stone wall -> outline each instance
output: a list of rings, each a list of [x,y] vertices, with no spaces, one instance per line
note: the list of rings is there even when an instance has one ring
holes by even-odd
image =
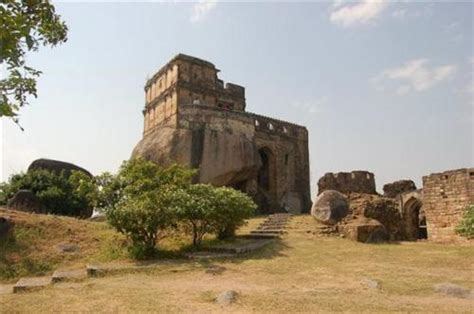
[[[353,192],[358,193],[377,194],[376,190],[374,174],[370,172],[366,171],[353,171],[351,172],[327,173],[319,179],[318,184],[318,195],[327,190],[335,190],[345,194]]]
[[[405,192],[413,191],[417,189],[415,183],[411,180],[399,180],[394,182],[390,183],[384,185],[383,188],[384,195],[385,197],[394,198],[398,195]]]
[[[463,238],[456,234],[455,229],[461,220],[464,212],[463,211],[466,206],[470,204],[474,204],[474,168],[448,171],[429,175],[423,177],[423,209],[426,215],[428,239],[442,242],[463,240]]]
[[[143,138],[136,146],[131,158],[140,156],[166,166],[175,162],[200,170],[195,181],[235,187],[247,193],[255,199],[263,213],[287,210],[295,213],[308,212],[310,208],[308,132],[306,128],[295,124],[251,113],[245,111],[245,87],[230,83],[226,84],[216,76],[218,71],[211,62],[184,55],[177,55],[154,75],[145,86],[146,98],[144,113],[145,121],[145,130]]]

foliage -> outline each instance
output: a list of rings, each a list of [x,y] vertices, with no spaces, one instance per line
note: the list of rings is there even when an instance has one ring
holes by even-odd
[[[18,112],[20,108],[28,104],[27,97],[31,95],[37,97],[36,79],[42,73],[26,65],[25,56],[27,51],[37,51],[40,46],[49,46],[53,47],[67,40],[67,27],[55,10],[54,6],[48,1],[40,0],[3,0],[0,4],[0,55],[0,66],[5,67],[7,74],[6,78],[0,79],[0,117],[4,116],[12,118],[18,124]]]
[[[145,258],[154,255],[156,243],[163,235],[165,229],[176,226],[176,205],[182,195],[182,188],[190,184],[195,171],[176,165],[164,169],[152,162],[141,159],[134,159],[123,163],[118,174],[114,177],[108,174],[101,177],[101,186],[98,199],[104,210],[111,225],[124,234],[132,241],[131,254],[138,258]]]
[[[217,211],[214,217],[213,226],[214,224],[214,231],[217,235],[219,239],[229,238],[235,236],[235,231],[244,224],[246,219],[250,218],[255,212],[257,206],[249,196],[235,189],[224,187],[215,188],[215,196],[214,198],[216,202],[215,207]]]
[[[456,229],[456,230],[459,234],[464,236],[468,238],[469,239],[473,239],[474,237],[474,204],[470,204],[472,205],[468,205],[465,209],[465,212],[463,218],[461,222]]]
[[[255,203],[248,196],[241,192],[231,188],[223,187],[217,188],[211,185],[205,184],[196,184],[188,187],[179,199],[179,203],[176,207],[179,220],[184,223],[185,230],[192,235],[193,243],[194,247],[200,245],[205,234],[211,233],[216,234],[222,239],[234,236],[237,228],[244,224],[245,220],[251,216],[256,208]]]
[[[96,189],[93,179],[82,172],[73,170],[69,176],[63,171],[60,173],[53,172],[43,169],[37,169],[14,175],[10,178],[9,182],[0,186],[0,199],[4,205],[18,190],[29,190],[37,196],[47,213],[62,215],[73,216],[83,215],[85,209],[92,208],[96,195]]]
[[[176,207],[178,219],[183,223],[185,231],[191,234],[193,246],[199,246],[205,234],[210,233],[214,230],[215,215],[217,211],[216,206],[217,203],[215,199],[215,189],[213,186],[205,184],[195,184],[190,186],[184,190],[179,191],[180,197],[176,200],[179,202]]]

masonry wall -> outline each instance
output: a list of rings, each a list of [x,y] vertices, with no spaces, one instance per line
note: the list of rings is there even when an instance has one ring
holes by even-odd
[[[455,229],[461,220],[463,215],[463,211],[466,206],[470,204],[474,204],[474,168],[462,169],[433,174],[423,177],[423,208],[426,215],[428,238],[429,240],[443,242],[464,240],[464,238],[456,234]]]
[[[362,193],[373,194],[377,194],[376,190],[374,174],[370,172],[366,171],[354,171],[350,172],[328,173],[319,179],[318,184],[318,195],[327,190],[335,190],[345,194],[353,192]]]

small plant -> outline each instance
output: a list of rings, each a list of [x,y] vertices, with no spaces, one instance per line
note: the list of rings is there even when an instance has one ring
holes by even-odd
[[[457,233],[468,238],[469,239],[473,239],[474,237],[474,204],[470,204],[465,208],[465,212],[462,220],[456,229]]]

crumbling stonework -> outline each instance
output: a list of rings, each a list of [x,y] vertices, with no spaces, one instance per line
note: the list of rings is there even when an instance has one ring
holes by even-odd
[[[392,183],[388,183],[383,186],[384,196],[387,197],[393,198],[402,193],[416,190],[417,189],[415,183],[411,180],[400,180]]]
[[[189,56],[179,54],[159,70],[145,85],[144,133],[143,138],[137,145],[132,154],[132,158],[140,156],[164,166],[176,162],[200,170],[195,181],[234,187],[251,195],[257,202],[261,212],[274,212],[286,210],[297,213],[308,212],[310,208],[308,135],[307,128],[295,124],[246,112],[245,88],[235,84],[225,83],[216,76],[219,70],[210,62]]]
[[[429,175],[423,177],[423,208],[426,216],[428,239],[435,241],[454,241],[464,239],[455,232],[456,227],[462,219],[464,208],[470,204],[474,204],[474,168],[448,171]]]
[[[366,171],[354,171],[350,172],[328,173],[321,177],[318,182],[318,195],[327,190],[335,190],[340,192],[346,194],[353,192],[358,193],[377,194],[376,190],[374,174],[370,172]]]

